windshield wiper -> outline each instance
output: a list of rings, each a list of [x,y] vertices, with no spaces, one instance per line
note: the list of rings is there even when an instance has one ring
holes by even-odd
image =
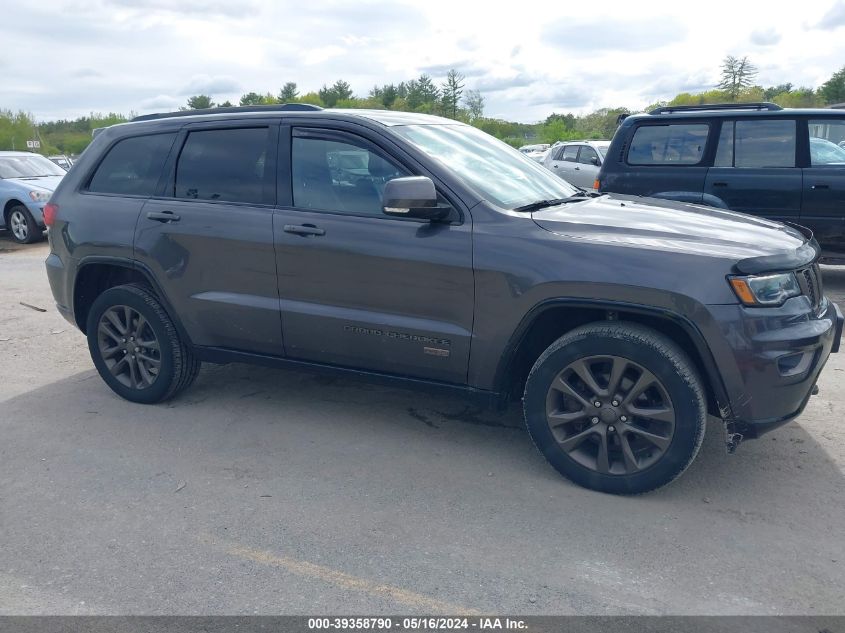
[[[516,211],[525,212],[535,211],[544,208],[573,202],[577,202],[603,195],[599,193],[591,192],[582,189],[577,193],[565,198],[542,200],[517,207],[512,210]]]

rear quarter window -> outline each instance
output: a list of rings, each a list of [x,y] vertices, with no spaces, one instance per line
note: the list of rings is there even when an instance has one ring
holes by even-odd
[[[627,156],[627,162],[631,165],[698,165],[702,160],[709,132],[709,125],[705,123],[644,125],[635,131]]]
[[[153,196],[163,167],[175,138],[175,133],[160,134],[132,137],[120,140],[111,147],[89,181],[87,191],[94,193],[104,193],[122,195]]]

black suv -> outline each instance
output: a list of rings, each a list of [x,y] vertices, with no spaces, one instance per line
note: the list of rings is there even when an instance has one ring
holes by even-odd
[[[811,229],[822,248],[822,258],[833,263],[845,263],[845,111],[829,109],[785,109],[770,103],[661,107],[647,114],[627,117],[617,130],[599,174],[597,188],[601,191],[664,198],[734,210],[777,221],[800,224]]]
[[[454,390],[496,406],[522,397],[527,425],[535,442],[555,468],[583,486],[616,493],[639,493],[672,481],[691,463],[701,445],[708,413],[725,421],[729,446],[791,420],[803,410],[830,352],[839,348],[842,313],[823,296],[816,242],[799,230],[758,218],[670,201],[646,203],[631,196],[588,194],[571,186],[521,153],[468,125],[431,116],[383,111],[323,110],[276,106],[146,116],[102,131],[64,179],[45,210],[51,248],[46,267],[59,311],[86,334],[93,362],[106,383],[123,398],[151,404],[174,396],[196,378],[201,362],[237,361],[350,371],[383,379]]]

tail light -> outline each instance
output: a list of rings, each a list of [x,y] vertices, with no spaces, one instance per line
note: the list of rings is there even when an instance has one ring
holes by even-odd
[[[600,187],[600,183],[599,179],[595,179],[594,183],[593,184],[593,188],[597,191],[599,191]]]
[[[48,202],[43,209],[43,216],[44,222],[47,227],[51,227],[55,220],[59,207],[58,205],[51,202]]]

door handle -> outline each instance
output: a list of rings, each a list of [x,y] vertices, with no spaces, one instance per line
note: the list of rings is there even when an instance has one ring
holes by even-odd
[[[575,170],[580,170],[580,167],[579,166],[575,166],[574,169]]]
[[[555,164],[554,163],[553,168],[557,169],[559,167],[557,166],[559,165]]]
[[[306,236],[320,236],[325,235],[326,231],[313,225],[298,225],[288,224],[283,227],[284,232]]]
[[[829,185],[827,184],[815,184],[811,186],[811,190],[829,189]]]
[[[713,185],[715,187],[728,187],[728,183],[724,182],[714,182]]]
[[[165,211],[163,212],[148,212],[146,216],[148,219],[155,220],[162,222],[176,222],[180,220],[180,216],[175,214],[171,211]]]

